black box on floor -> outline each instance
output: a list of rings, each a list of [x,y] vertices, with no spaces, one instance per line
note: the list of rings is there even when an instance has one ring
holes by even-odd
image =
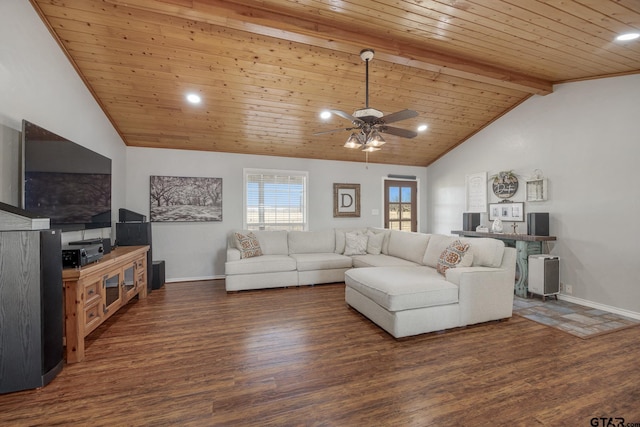
[[[156,290],[161,288],[165,283],[165,261],[164,260],[160,261],[153,261],[153,272],[152,289]]]

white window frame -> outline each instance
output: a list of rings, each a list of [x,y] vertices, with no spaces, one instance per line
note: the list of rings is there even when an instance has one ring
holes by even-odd
[[[297,177],[302,177],[304,185],[303,196],[303,218],[302,229],[306,231],[308,230],[308,206],[309,173],[306,171],[282,170],[276,169],[266,169],[244,168],[243,171],[243,229],[255,229],[253,224],[248,224],[248,177],[251,175],[267,175],[274,176]],[[283,223],[283,227],[277,227],[277,229],[286,230],[292,230],[298,228],[294,225],[299,223]]]

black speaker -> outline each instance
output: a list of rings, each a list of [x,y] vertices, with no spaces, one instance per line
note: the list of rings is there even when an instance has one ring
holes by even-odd
[[[63,369],[63,327],[64,319],[62,275],[62,260],[61,233],[57,230],[45,230],[40,233],[41,262],[42,320],[41,324],[42,330],[42,348],[43,352],[42,369],[43,386],[47,384]]]
[[[150,222],[143,222],[137,223],[132,222],[128,223],[116,223],[116,246],[133,246],[148,245],[150,248],[147,254],[147,287],[148,293],[152,291],[153,272],[152,263],[152,230]]]
[[[475,231],[476,229],[480,224],[480,213],[463,213],[463,230],[466,231]]]
[[[0,264],[2,268],[0,286],[0,394],[29,389],[43,387],[53,380],[63,367],[63,299],[61,232],[57,230],[30,231],[0,231]]]
[[[165,261],[153,261],[153,274],[152,289],[156,290],[161,288],[165,283]]]
[[[531,212],[527,214],[527,234],[530,235],[545,236],[549,236],[549,213],[535,213]]]
[[[146,222],[146,216],[123,208],[119,208],[119,221],[122,222]]]
[[[102,238],[103,250],[103,254],[105,255],[110,253],[112,248],[111,239],[109,238]]]

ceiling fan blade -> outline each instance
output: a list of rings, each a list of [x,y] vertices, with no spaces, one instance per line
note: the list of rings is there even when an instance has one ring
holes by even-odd
[[[355,124],[360,124],[364,122],[360,119],[355,117],[347,113],[340,110],[330,110],[331,113],[346,119]]]
[[[325,131],[317,132],[313,134],[314,136],[319,135],[327,134],[336,132],[345,131],[350,131],[359,128],[338,128],[340,129],[336,129]]]
[[[407,109],[386,115],[377,120],[378,122],[386,124],[391,123],[397,122],[403,120],[415,117],[419,115],[416,111]]]
[[[380,132],[389,134],[405,138],[413,138],[417,136],[417,132],[405,129],[395,127],[385,126],[381,126],[379,129]]]

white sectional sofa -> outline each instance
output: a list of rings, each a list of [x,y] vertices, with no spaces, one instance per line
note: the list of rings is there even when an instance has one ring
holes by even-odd
[[[345,282],[345,299],[347,303],[396,338],[512,317],[515,271],[515,249],[505,247],[503,241],[487,238],[466,238],[370,228],[353,228],[309,232],[299,231],[252,231],[255,237],[250,244],[259,248],[257,254],[254,246],[247,252],[254,256],[243,259],[238,236],[246,238],[250,232],[246,230],[236,230],[228,237],[226,269],[226,290],[231,291],[340,282]],[[454,250],[454,257],[459,263],[454,266],[448,264],[446,254],[451,254],[451,244],[456,241],[453,249],[466,249],[463,255]]]
[[[240,233],[246,236],[250,232],[246,230],[237,230],[229,234],[227,246],[227,260],[225,264],[225,285],[227,291],[238,291],[243,290],[343,282],[345,272],[352,267],[352,258],[335,252],[335,230],[313,232],[297,231],[253,231],[259,242],[262,255],[243,259],[234,234]]]

